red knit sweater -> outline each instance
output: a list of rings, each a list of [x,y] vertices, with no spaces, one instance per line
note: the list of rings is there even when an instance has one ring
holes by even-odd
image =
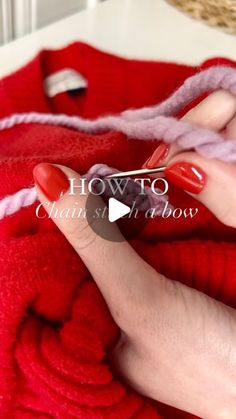
[[[120,332],[111,317],[100,293],[84,265],[51,220],[37,220],[34,205],[0,222],[0,414],[3,419],[21,418],[98,419],[102,418],[121,419],[131,418],[148,419],[162,417],[166,419],[189,418],[193,416],[148,400],[136,394],[117,378],[110,369],[107,354],[118,338]],[[198,69],[183,65],[162,63],[131,61],[105,54],[79,42],[58,51],[43,51],[28,65],[0,83],[1,117],[17,112],[31,111],[74,114],[88,118],[121,111],[127,108],[155,104],[163,99]],[[150,220],[143,231],[131,243],[145,260],[166,276],[182,282],[236,308],[236,231],[222,225],[205,208],[177,189],[171,188],[170,197],[173,204],[178,207],[199,206],[199,215],[190,221],[182,219],[160,219]],[[134,141],[119,133],[111,132],[100,135],[88,135],[64,128],[31,124],[18,126],[0,133],[0,198],[33,184],[32,170],[36,163],[44,161],[65,164],[83,174],[95,163],[104,163],[122,170],[140,167],[157,145],[153,142]],[[43,80],[47,75],[70,66],[83,74],[88,81],[88,89],[74,96],[62,92],[51,100],[44,95]],[[202,68],[218,63],[219,59],[206,62]],[[228,60],[221,60],[230,65],[236,65]]]

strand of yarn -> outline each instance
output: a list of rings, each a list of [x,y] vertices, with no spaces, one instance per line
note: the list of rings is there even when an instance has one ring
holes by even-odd
[[[20,190],[14,194],[7,196],[4,198],[0,200],[0,220],[19,211],[21,208],[32,205],[33,204],[37,201],[37,194],[35,186],[30,188],[25,188]]]
[[[79,117],[63,115],[40,114],[36,113],[29,113],[27,114],[16,114],[2,120],[0,120],[0,131],[12,127],[15,125],[25,123],[37,123],[64,126],[89,133],[97,133],[110,130],[116,130],[125,134],[129,137],[141,140],[155,139],[159,140],[161,139],[169,144],[174,143],[178,144],[183,150],[194,148],[202,155],[209,158],[216,158],[223,161],[232,162],[236,161],[236,139],[225,139],[218,133],[205,128],[194,126],[187,122],[170,117],[160,116],[150,119],[138,121],[126,121],[119,117],[110,117],[100,118],[94,121],[84,120]]]
[[[187,79],[171,96],[161,103],[157,105],[138,109],[130,109],[123,112],[120,117],[115,117],[115,120],[120,119],[127,121],[134,121],[154,118],[161,115],[168,116],[174,115],[199,96],[204,93],[216,90],[222,89],[230,92],[236,95],[236,70],[230,67],[222,66],[214,66]],[[52,115],[48,114],[28,113],[14,115],[11,117],[0,120],[0,130],[9,128],[17,124],[26,123],[42,123],[40,115],[44,116],[43,123],[58,124],[58,120],[61,125],[66,125],[72,128],[78,129],[78,124],[84,124],[80,127],[84,130],[97,131],[100,129],[106,129],[106,122],[112,121],[114,118],[106,117],[99,118],[96,120],[85,120],[76,116],[66,118],[66,115],[57,115],[58,119],[52,119]]]
[[[149,139],[162,139],[168,143],[176,143],[183,149],[195,148],[197,152],[206,157],[218,159],[231,162],[236,161],[236,143],[235,139],[224,140],[221,135],[210,130],[194,126],[185,121],[181,121],[169,116],[174,114],[199,95],[207,91],[221,88],[236,94],[236,70],[226,67],[213,67],[194,76],[186,80],[182,86],[171,96],[165,101],[159,105],[152,107],[135,110],[129,110],[118,116],[108,116],[99,118],[95,120],[86,120],[77,116],[59,115],[35,113],[28,113],[16,114],[0,120],[0,130],[7,129],[19,124],[39,123],[40,124],[59,125],[93,134],[111,130],[115,130],[123,133],[130,137],[142,140]]]
[[[185,80],[183,84],[170,96],[160,104],[149,107],[145,107],[140,109],[132,109],[124,111],[121,115],[128,120],[132,120],[149,119],[161,115],[169,116],[174,115],[199,96],[204,93],[221,89],[228,91],[236,95],[236,71],[234,68],[223,66],[214,66],[191,77]]]
[[[0,220],[17,212],[22,208],[32,205],[38,201],[38,198],[36,189],[33,185],[33,187],[21,189],[21,190],[0,200]],[[161,196],[153,194],[150,187],[145,187],[145,194],[142,198],[142,200],[137,203],[140,211],[145,211],[150,208],[154,209],[153,210],[153,215],[160,216],[168,199],[168,195]],[[84,177],[89,181],[96,178],[102,179],[111,174],[119,172],[117,170],[109,167],[109,166],[101,164],[96,164],[90,168],[90,169]],[[134,187],[138,182],[131,181],[133,182],[128,183],[123,200],[124,203],[131,206],[136,199],[137,202],[137,188]],[[107,197],[111,197],[108,194]]]

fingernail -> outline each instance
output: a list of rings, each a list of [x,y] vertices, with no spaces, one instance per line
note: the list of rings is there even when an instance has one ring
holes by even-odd
[[[165,175],[167,179],[175,185],[191,193],[195,194],[199,194],[203,189],[206,183],[207,177],[205,173],[202,169],[195,165],[191,163],[185,162],[179,162],[173,164],[169,166],[165,169]]]
[[[51,201],[56,201],[68,190],[69,186],[69,181],[65,174],[56,166],[52,165],[48,163],[40,163],[34,168],[33,173],[35,183],[42,191],[47,198]]]
[[[143,168],[147,168],[150,169],[157,167],[167,156],[168,155],[170,146],[162,142],[156,149],[154,152],[143,165]]]

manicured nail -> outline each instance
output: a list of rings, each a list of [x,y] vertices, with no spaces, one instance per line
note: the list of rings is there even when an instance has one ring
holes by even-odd
[[[154,152],[143,165],[143,168],[147,168],[150,169],[157,167],[167,156],[169,152],[170,146],[162,142],[156,149]]]
[[[65,174],[56,166],[52,165],[48,163],[40,163],[34,168],[33,173],[35,183],[42,191],[47,198],[51,201],[56,201],[68,190],[69,186],[69,181]]]
[[[207,177],[205,173],[202,169],[195,165],[191,163],[185,162],[178,162],[168,166],[165,170],[165,175],[167,179],[175,185],[191,193],[195,194],[199,194],[203,189],[206,183]]]

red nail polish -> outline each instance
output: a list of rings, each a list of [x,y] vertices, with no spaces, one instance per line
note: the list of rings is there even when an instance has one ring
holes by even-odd
[[[157,167],[167,156],[169,152],[170,146],[162,142],[156,149],[149,159],[144,163],[143,168],[146,168],[151,169]]]
[[[199,194],[205,186],[207,178],[205,173],[202,169],[195,165],[191,163],[185,162],[178,162],[168,166],[165,170],[165,175],[167,179],[175,185],[191,193],[195,194]]]
[[[51,201],[57,201],[63,193],[67,191],[69,187],[69,181],[65,174],[56,166],[52,165],[48,163],[41,163],[36,166],[33,171],[34,180],[36,185],[40,188],[46,197]]]

